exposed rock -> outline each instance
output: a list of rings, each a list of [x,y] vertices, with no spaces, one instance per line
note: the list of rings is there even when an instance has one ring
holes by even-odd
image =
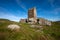
[[[29,26],[34,28],[36,26],[34,25]]]
[[[8,29],[13,30],[14,30],[18,31],[20,28],[21,27],[15,24],[10,24],[12,25],[8,25]]]
[[[42,26],[35,25],[31,25],[30,27],[35,28],[42,28]]]

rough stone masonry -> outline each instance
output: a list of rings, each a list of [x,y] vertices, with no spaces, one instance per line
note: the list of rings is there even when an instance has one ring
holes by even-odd
[[[37,23],[41,25],[49,25],[50,26],[51,25],[51,21],[47,20],[43,18],[37,18],[37,16],[36,7],[29,9],[28,12],[28,18],[26,19],[21,19],[20,22],[23,23],[35,24]]]

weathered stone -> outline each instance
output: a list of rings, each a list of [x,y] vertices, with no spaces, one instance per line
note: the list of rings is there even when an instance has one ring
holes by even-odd
[[[28,10],[28,18],[26,19],[21,19],[20,22],[24,23],[35,24],[37,23],[41,25],[46,25],[51,26],[51,21],[49,21],[43,18],[37,18],[36,13],[36,8],[35,7]]]
[[[31,24],[36,23],[36,18],[37,20],[36,13],[36,8],[31,8],[33,9],[29,9],[28,12],[28,22],[29,22],[33,23]]]
[[[21,27],[15,24],[11,24],[10,26],[9,24],[7,28],[13,31],[14,30],[18,31],[20,28]]]

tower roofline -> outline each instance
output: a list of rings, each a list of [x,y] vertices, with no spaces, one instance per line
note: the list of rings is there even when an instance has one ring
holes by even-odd
[[[36,7],[32,7],[34,8],[29,8],[29,10],[36,9]]]

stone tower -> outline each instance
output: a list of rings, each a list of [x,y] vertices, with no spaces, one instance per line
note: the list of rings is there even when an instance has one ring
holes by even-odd
[[[35,21],[35,24],[37,19],[36,14],[36,8],[35,7],[28,10],[28,22],[34,23]]]

